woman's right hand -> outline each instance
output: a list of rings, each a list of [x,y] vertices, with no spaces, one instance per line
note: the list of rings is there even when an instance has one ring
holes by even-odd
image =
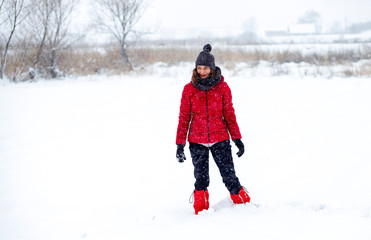
[[[177,161],[181,163],[185,161],[186,159],[184,152],[184,145],[180,144],[177,144],[177,146],[176,157]]]

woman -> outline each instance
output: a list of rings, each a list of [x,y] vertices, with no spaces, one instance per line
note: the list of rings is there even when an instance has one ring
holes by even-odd
[[[244,152],[244,145],[241,140],[241,134],[237,123],[232,101],[231,91],[221,74],[220,68],[216,66],[214,57],[210,52],[212,48],[208,43],[199,54],[196,60],[191,82],[185,85],[182,95],[176,141],[177,146],[176,157],[179,162],[186,160],[184,153],[184,148],[188,134],[189,147],[194,167],[195,189],[193,193],[194,197],[194,208],[196,214],[201,211],[209,208],[209,194],[207,188],[209,185],[209,151],[210,151],[218,167],[224,183],[230,194],[232,201],[236,204],[250,202],[250,197],[240,183],[235,173],[230,142],[230,135],[239,150],[237,154],[240,158]]]

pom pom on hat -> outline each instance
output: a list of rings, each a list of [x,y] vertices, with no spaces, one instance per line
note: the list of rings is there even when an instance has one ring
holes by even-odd
[[[210,53],[212,49],[212,46],[209,44],[205,44],[207,45],[204,45],[203,49],[204,51],[208,51],[208,53]]]
[[[198,65],[207,66],[214,70],[215,70],[215,59],[213,55],[211,54],[210,53],[212,49],[212,46],[209,44],[205,44],[203,48],[203,51],[200,52],[195,62],[195,66],[197,67]]]

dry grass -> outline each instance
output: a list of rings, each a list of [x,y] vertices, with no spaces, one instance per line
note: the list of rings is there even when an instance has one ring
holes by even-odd
[[[222,66],[230,70],[234,70],[236,63],[244,63],[252,67],[257,66],[263,61],[269,63],[272,67],[272,75],[284,75],[290,73],[284,63],[306,63],[317,69],[316,71],[305,71],[304,75],[319,74],[324,67],[332,68],[340,65],[349,66],[361,60],[367,60],[364,64],[359,67],[345,67],[342,71],[338,72],[330,70],[331,74],[345,76],[371,76],[371,47],[365,46],[349,50],[330,50],[326,52],[314,52],[305,54],[299,50],[271,50],[255,48],[242,48],[225,48],[213,49],[213,53],[217,61],[218,65]],[[59,52],[59,69],[66,74],[73,75],[85,75],[101,73],[110,74],[118,74],[124,72],[118,48],[114,46],[104,46],[99,48],[95,48],[87,46],[79,46],[81,47],[70,48]],[[197,55],[200,51],[200,48],[189,47],[160,46],[156,47],[134,47],[127,49],[132,63],[135,68],[142,68],[157,62],[164,62],[169,66],[184,62],[194,62]],[[29,46],[14,49],[9,57],[7,77],[17,80],[26,80],[29,67],[33,67],[33,61],[35,54],[35,49]],[[50,77],[47,68],[45,61],[41,61],[39,65],[41,70],[39,70],[40,77]]]
[[[60,53],[60,62],[59,66],[62,71],[67,72],[74,75],[86,75],[100,73],[118,73],[120,70],[120,57],[117,51],[112,50],[107,48],[104,53],[97,51],[89,51],[88,49],[84,49],[76,51],[72,50],[64,51]]]
[[[371,76],[371,63],[369,62],[367,63],[366,63],[362,65],[361,66],[357,75],[362,76]]]
[[[129,55],[131,56],[131,60],[135,65],[152,64],[158,62],[165,62],[171,65],[176,64],[180,62],[190,62],[195,61],[195,52],[193,49],[181,48],[176,48],[170,47],[172,48],[141,48],[129,49]]]

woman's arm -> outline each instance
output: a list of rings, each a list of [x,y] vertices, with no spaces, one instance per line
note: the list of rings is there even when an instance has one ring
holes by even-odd
[[[225,83],[225,85],[223,89],[223,110],[224,118],[226,122],[228,130],[233,140],[242,138],[241,135],[238,124],[236,119],[235,112],[232,101],[232,94],[230,89],[227,83]]]
[[[187,85],[186,85],[183,90],[181,101],[179,116],[178,128],[177,129],[176,144],[180,144],[184,145],[186,144],[186,140],[189,124],[191,120],[191,108],[190,95],[188,90]]]

